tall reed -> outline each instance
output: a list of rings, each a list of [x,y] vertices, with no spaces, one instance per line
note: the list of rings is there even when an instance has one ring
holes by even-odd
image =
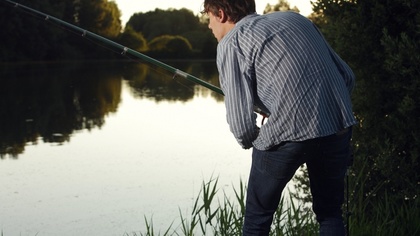
[[[237,236],[241,235],[245,210],[245,197],[246,187],[241,180],[238,188],[233,187],[234,196],[233,200],[223,191],[222,199],[218,198],[218,179],[216,178],[206,182],[203,181],[201,190],[195,200],[189,217],[183,215],[180,209],[180,221],[179,226],[173,228],[173,224],[162,233],[153,229],[153,220],[146,221],[146,232],[136,233],[132,233],[133,236],[141,235],[142,236],[150,236],[159,235],[168,236],[177,235],[191,236],[196,235],[227,236]],[[292,200],[292,196],[290,194],[288,199],[282,198],[277,211],[274,216],[273,224],[270,235],[283,236],[314,235],[318,235],[318,226],[311,211]]]

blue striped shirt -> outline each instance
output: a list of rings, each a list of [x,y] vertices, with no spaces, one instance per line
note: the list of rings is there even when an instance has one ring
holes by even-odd
[[[277,12],[264,15],[252,14],[242,19],[220,40],[217,50],[217,65],[219,72],[221,87],[225,95],[225,104],[227,112],[227,121],[231,131],[239,143],[244,148],[254,147],[260,150],[266,150],[284,141],[301,141],[331,135],[356,123],[352,110],[350,94],[354,86],[354,75],[349,67],[331,48],[312,22],[299,14],[292,12]],[[256,115],[253,110],[255,104],[269,111],[270,115],[266,123],[259,128],[256,123]]]

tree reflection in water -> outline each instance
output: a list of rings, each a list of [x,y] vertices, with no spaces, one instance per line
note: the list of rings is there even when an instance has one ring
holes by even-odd
[[[146,64],[130,62],[88,62],[84,63],[46,63],[2,65],[0,72],[2,85],[0,89],[1,103],[0,120],[0,157],[3,158],[8,155],[16,159],[24,150],[27,144],[37,144],[40,140],[44,142],[61,144],[70,141],[71,135],[76,131],[85,129],[90,130],[102,127],[106,121],[106,116],[117,111],[121,99],[122,79],[126,79],[136,97],[162,101],[187,101],[193,98],[195,93],[205,90],[181,78],[172,79],[172,75],[161,69]],[[173,66],[189,73],[198,76],[211,83],[218,84],[218,77],[213,63],[180,63],[173,62]],[[222,96],[211,94],[218,100],[223,100]]]

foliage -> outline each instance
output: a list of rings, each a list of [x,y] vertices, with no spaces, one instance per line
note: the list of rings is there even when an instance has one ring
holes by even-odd
[[[178,10],[172,9],[167,10],[155,9],[157,10],[144,13],[136,13],[130,17],[129,21],[127,22],[126,27],[131,26],[134,30],[138,32],[142,32],[145,38],[149,41],[159,36],[166,35],[182,35],[187,32],[199,30],[201,27],[198,17],[194,16],[193,12],[189,10],[185,9]]]
[[[79,32],[76,38],[61,27],[52,26],[53,22],[47,21],[39,15],[29,14],[19,7],[13,7],[2,1],[0,8],[0,23],[3,27],[2,31],[7,37],[0,38],[0,44],[8,46],[0,47],[0,61],[48,60],[92,58],[101,58],[104,54],[104,50],[97,47],[92,47],[85,39],[81,38]],[[34,9],[63,20],[67,22],[109,38],[114,39],[119,35],[121,30],[120,13],[116,3],[112,1],[102,0],[97,0],[93,1],[87,0],[68,1],[64,0],[36,0],[28,1],[22,0],[20,3]]]
[[[186,217],[180,209],[180,217],[181,221],[178,226],[175,220],[162,234],[154,228],[152,219],[148,221],[145,217],[146,225],[146,232],[132,233],[133,236],[142,235],[152,236],[155,235],[184,235],[188,236],[199,235],[241,235],[243,223],[243,218],[245,210],[245,197],[246,187],[241,180],[239,189],[233,188],[235,198],[233,202],[224,191],[222,201],[218,197],[218,180],[214,179],[207,182],[203,182],[201,190],[195,200],[190,214]],[[385,193],[383,201],[373,202],[368,200],[363,196],[356,196],[354,205],[358,207],[353,207],[354,213],[350,219],[349,223],[350,235],[418,235],[420,228],[418,221],[420,214],[418,210],[419,202],[412,205],[407,202],[400,205],[393,204],[388,194]],[[274,217],[270,235],[280,236],[285,235],[291,236],[300,235],[318,235],[319,227],[314,218],[314,214],[303,203],[296,203],[291,194],[288,199],[283,196]],[[359,175],[354,177],[355,182],[363,183],[367,181],[366,176]],[[125,236],[130,236],[126,232]]]
[[[74,49],[71,45],[66,42],[66,36],[65,32],[56,29],[45,23],[45,19],[36,19],[29,17],[17,8],[12,8],[8,6],[2,1],[0,8],[0,23],[2,26],[2,37],[0,39],[0,61],[30,60],[34,59],[49,60],[58,58],[62,54],[73,55]],[[37,9],[44,9],[49,14],[59,17],[66,18],[67,12],[69,8],[69,4],[64,0],[55,1],[51,0],[42,1],[38,0],[36,1],[21,1],[21,3]],[[57,42],[61,42],[59,45]]]
[[[115,2],[106,0],[78,0],[74,1],[74,15],[75,21],[80,27],[98,34],[105,37],[113,39],[117,37],[122,29],[120,20],[121,14]]]
[[[348,60],[355,70],[358,80],[358,86],[354,96],[356,114],[360,121],[359,126],[356,130],[357,139],[356,148],[357,153],[364,156],[371,166],[368,174],[371,178],[369,188],[374,188],[377,184],[385,182],[382,194],[386,189],[392,193],[396,200],[413,200],[418,197],[419,169],[420,126],[417,121],[420,116],[420,111],[415,104],[420,104],[420,98],[415,94],[420,88],[419,78],[420,48],[420,3],[408,0],[402,0],[385,3],[371,0],[354,3],[350,2],[339,2],[344,5],[331,4],[342,12],[337,18],[338,13],[324,8],[324,16],[329,24],[320,27],[331,39],[334,35],[333,46]]]
[[[133,30],[131,26],[129,26],[125,28],[124,32],[119,35],[119,39],[118,40],[121,44],[126,46],[134,50],[141,52],[148,50],[148,47],[147,42],[142,33],[137,32]]]
[[[278,3],[273,5],[269,4],[267,4],[264,10],[264,14],[277,11],[294,11],[299,13],[300,12],[298,8],[295,5],[292,9],[290,6],[290,3],[286,0],[278,0]]]
[[[74,9],[74,23],[81,28],[82,28],[102,36],[111,40],[117,40],[122,28],[120,18],[121,14],[115,2],[106,0],[75,0],[73,5]],[[82,51],[85,59],[98,59],[107,58],[112,59],[114,55],[100,47],[94,47],[83,39],[79,37],[74,42]]]
[[[76,0],[72,1],[60,0],[32,1],[22,0],[21,4],[63,20],[69,23],[114,41],[120,42],[125,46],[143,52],[148,51],[147,44],[168,34],[175,39],[166,45],[170,48],[162,48],[159,52],[153,51],[152,55],[162,55],[162,57],[179,58],[193,57],[210,58],[215,58],[217,42],[205,23],[200,21],[200,17],[194,15],[191,11],[186,9],[176,10],[172,9],[166,10],[157,10],[145,13],[137,13],[132,16],[123,31],[120,18],[121,14],[115,1],[105,0]],[[26,14],[22,8],[16,8],[2,1],[0,5],[0,22],[3,27],[3,33],[8,36],[0,38],[0,43],[8,47],[0,47],[0,61],[38,61],[94,59],[112,59],[121,57],[103,48],[109,46],[95,40],[91,41],[97,45],[93,46],[84,38],[80,37],[81,33],[65,27],[57,27],[50,25],[59,23],[48,21],[35,14]],[[75,36],[69,32],[77,33]],[[39,19],[34,20],[34,16]]]
[[[177,10],[173,9],[166,10],[156,9],[157,10],[144,13],[135,13],[129,20],[126,25],[126,27],[130,27],[135,31],[143,34],[146,40],[150,42],[164,36],[180,36],[187,39],[192,48],[193,52],[204,58],[215,58],[217,42],[211,32],[207,27],[206,22],[202,22],[199,17],[194,15],[190,10],[184,9]],[[177,57],[182,57],[189,56],[189,54],[181,54]]]
[[[347,183],[350,191],[349,205],[350,213],[349,219],[350,235],[381,235],[385,236],[390,235],[418,235],[420,232],[420,211],[418,211],[420,205],[420,201],[416,200],[404,201],[396,201],[393,191],[388,189],[382,190],[386,185],[386,181],[377,184],[374,189],[370,189],[370,192],[363,194],[363,192],[366,188],[365,185],[370,186],[372,181],[370,175],[365,175],[369,171],[370,167],[368,162],[363,162],[358,166],[360,170],[354,170]]]
[[[153,57],[166,58],[174,58],[181,57],[185,58],[186,57],[191,56],[192,51],[192,47],[188,40],[181,36],[162,35],[156,38],[149,42],[148,46],[149,50],[149,54]]]

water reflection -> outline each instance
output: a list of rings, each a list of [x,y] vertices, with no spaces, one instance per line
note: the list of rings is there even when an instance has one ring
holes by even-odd
[[[23,153],[27,144],[37,144],[40,140],[44,142],[61,144],[70,141],[71,135],[76,131],[85,129],[90,130],[102,127],[106,121],[107,115],[116,112],[121,101],[122,79],[128,80],[129,85],[136,97],[152,99],[157,102],[164,101],[187,101],[193,98],[195,93],[209,93],[217,100],[223,100],[222,96],[216,94],[181,78],[175,79],[166,71],[149,65],[135,62],[123,63],[101,62],[103,63],[51,63],[8,65],[2,65],[0,71],[1,82],[0,93],[0,122],[0,158],[8,156],[16,158]],[[219,83],[214,62],[193,64],[182,62],[175,63],[171,65],[214,84]]]
[[[148,98],[157,101],[187,101],[192,99],[196,93],[200,92],[209,93],[217,100],[221,101],[223,97],[214,93],[210,93],[207,88],[202,87],[182,78],[174,77],[166,71],[164,69],[144,64],[134,63],[126,64],[123,73],[123,77],[129,81],[129,83],[133,90],[135,96],[142,98]],[[171,66],[198,77],[217,86],[219,82],[214,62],[189,63],[183,62],[170,62]]]

